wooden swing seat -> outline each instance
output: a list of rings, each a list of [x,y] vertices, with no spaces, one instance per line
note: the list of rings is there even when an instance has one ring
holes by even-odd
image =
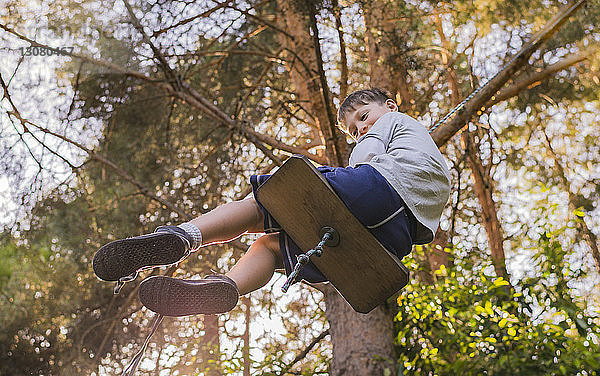
[[[347,301],[356,312],[367,313],[388,299],[408,283],[409,272],[397,257],[385,249],[369,231],[354,217],[323,176],[306,157],[297,155],[289,158],[257,191],[258,199],[302,250],[306,251],[314,247],[321,240],[323,227],[332,227],[339,233],[339,245],[332,247],[324,246],[322,257],[313,256],[311,260]]]

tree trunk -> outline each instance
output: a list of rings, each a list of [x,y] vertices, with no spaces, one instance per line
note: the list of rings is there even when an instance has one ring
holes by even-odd
[[[332,286],[327,286],[325,295],[331,340],[333,348],[333,358],[331,364],[331,375],[383,375],[384,368],[389,368],[394,375],[394,346],[393,314],[380,307],[367,315],[356,313],[337,292]],[[283,27],[294,39],[282,37],[281,44],[290,51],[287,60],[291,62],[288,66],[294,84],[301,100],[309,103],[308,108],[317,120],[320,133],[326,149],[326,155],[330,166],[346,165],[350,149],[345,141],[345,137],[339,137],[331,123],[328,111],[334,108],[330,97],[322,95],[329,92],[329,87],[322,87],[322,64],[318,45],[313,38],[318,36],[315,32],[312,9],[296,9],[293,2],[279,0],[278,5],[283,15]],[[323,98],[329,98],[327,103]]]
[[[504,248],[504,238],[503,231],[498,216],[495,202],[493,198],[494,184],[488,170],[483,165],[479,155],[479,151],[474,142],[474,137],[466,131],[461,134],[467,154],[467,159],[471,172],[474,183],[474,191],[475,191],[482,210],[482,217],[488,240],[493,265],[497,276],[502,277],[507,281],[510,281],[506,266]]]
[[[344,37],[343,28],[341,17],[341,8],[339,5],[338,0],[333,0],[333,10],[335,19],[335,23],[338,34],[338,38],[340,46],[340,64],[339,68],[340,72],[340,81],[339,79],[340,90],[339,97],[340,103],[345,99],[348,93],[349,76],[348,67],[348,61],[346,51],[346,45]]]
[[[576,204],[576,194],[570,190],[571,185],[566,175],[565,169],[559,157],[552,146],[550,138],[547,133],[543,130],[547,145],[554,162],[557,168],[559,177],[565,189],[568,193],[569,202],[568,205],[570,211],[573,212],[578,208]],[[593,258],[595,262],[597,271],[600,273],[600,250],[598,244],[598,238],[587,225],[584,219],[580,218],[577,222],[577,231],[583,238],[590,249]]]
[[[438,228],[432,243],[428,245],[428,262],[429,270],[432,271],[438,270],[443,265],[447,267],[450,265],[450,260],[448,252],[444,250],[448,245],[448,232]]]
[[[336,129],[336,121],[330,89],[325,84],[324,75],[314,11],[309,2],[300,3],[278,0],[278,6],[282,14],[282,27],[293,39],[281,34],[280,40],[287,53],[285,58],[287,66],[299,97],[299,102],[308,103],[308,109],[317,121],[317,126],[322,144],[326,146],[325,153],[329,164],[339,166],[346,163],[349,148],[341,132]]]
[[[376,308],[368,314],[356,313],[350,306],[332,286],[328,285],[325,291],[325,298],[331,338],[333,347],[333,356],[330,366],[330,376],[337,376],[384,375],[388,369],[391,375],[395,375],[395,358],[393,346],[393,311],[383,305]]]
[[[395,7],[394,2],[383,0],[374,0],[365,4],[363,8],[366,28],[366,42],[370,73],[370,82],[372,86],[384,88],[390,91],[395,96],[400,111],[405,112],[411,108],[411,97],[408,84],[408,72],[402,48],[406,44],[401,37],[405,34],[396,28],[397,22],[393,20],[395,13]]]
[[[467,162],[469,166],[474,183],[473,187],[482,210],[482,217],[488,240],[493,265],[497,276],[502,277],[507,281],[510,281],[505,262],[504,243],[504,238],[502,228],[497,213],[496,205],[493,199],[494,183],[490,175],[490,171],[484,166],[480,156],[478,144],[475,144],[475,138],[469,133],[468,129],[462,132],[461,137],[464,149],[467,154]],[[460,88],[456,73],[450,62],[450,56],[443,52],[443,61],[447,66],[447,74],[449,86],[451,90],[451,97],[452,105],[455,106],[460,102]],[[449,51],[454,48],[449,43],[446,38],[442,27],[441,20],[437,19],[438,31],[445,51]]]

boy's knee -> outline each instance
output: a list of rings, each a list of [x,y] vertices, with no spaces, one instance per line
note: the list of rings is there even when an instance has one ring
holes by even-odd
[[[241,201],[248,207],[249,207],[254,215],[253,223],[249,225],[248,231],[253,232],[262,232],[264,229],[264,216],[262,211],[253,196],[251,196],[246,198]]]
[[[257,239],[256,242],[258,242],[265,248],[266,248],[272,252],[275,253],[279,254],[279,234],[277,233],[274,233],[270,234],[266,234]]]
[[[278,268],[282,267],[283,263],[279,243],[279,233],[273,233],[271,234],[266,234],[257,239],[258,245],[271,252],[275,258],[276,262]]]

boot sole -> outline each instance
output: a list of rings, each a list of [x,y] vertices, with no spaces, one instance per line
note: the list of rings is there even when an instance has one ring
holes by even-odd
[[[189,281],[160,276],[146,278],[140,285],[138,295],[143,305],[152,311],[167,316],[184,316],[200,314],[218,314],[231,311],[237,304],[239,295],[236,287],[222,280],[213,279]]]
[[[117,281],[121,278],[126,277],[145,267],[149,267],[167,265],[173,264],[181,260],[187,253],[187,247],[185,243],[179,236],[169,233],[154,233],[132,238],[117,240],[107,244],[100,248],[93,257],[93,270],[97,277],[106,281]]]

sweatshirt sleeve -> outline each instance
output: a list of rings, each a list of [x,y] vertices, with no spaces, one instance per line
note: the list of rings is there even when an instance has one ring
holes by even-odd
[[[349,164],[352,168],[357,166],[355,165],[367,163],[375,156],[387,153],[387,148],[391,140],[394,129],[398,121],[399,112],[391,112],[381,116],[367,133],[359,139],[357,144],[350,155]]]
[[[382,140],[376,137],[369,137],[369,135],[365,135],[367,136],[359,142],[354,148],[350,156],[349,160],[349,164],[351,167],[355,167],[359,164],[369,162],[374,156],[383,154],[386,152],[386,148]]]

